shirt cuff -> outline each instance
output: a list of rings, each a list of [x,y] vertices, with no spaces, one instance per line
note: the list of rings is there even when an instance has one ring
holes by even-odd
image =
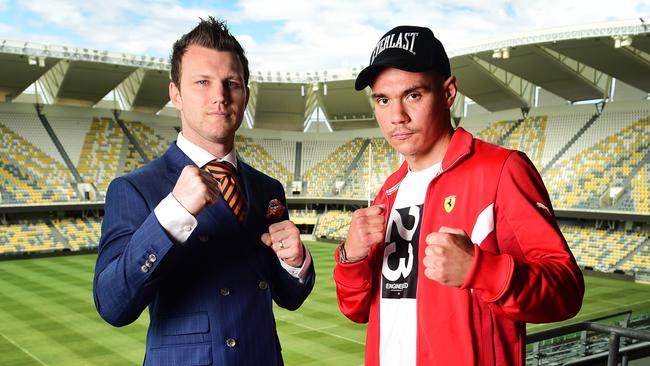
[[[154,210],[155,215],[161,225],[165,230],[177,243],[181,244],[185,243],[198,224],[196,218],[192,215],[176,200],[174,196],[171,193],[159,203]]]
[[[298,279],[300,283],[304,283],[304,280],[307,274],[307,272],[311,265],[312,260],[311,255],[307,248],[303,244],[305,251],[305,258],[301,267],[294,267],[289,265],[280,259],[280,263],[283,268],[293,277]]]

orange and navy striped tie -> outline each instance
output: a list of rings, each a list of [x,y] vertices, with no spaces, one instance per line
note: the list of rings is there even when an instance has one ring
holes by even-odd
[[[213,160],[205,166],[207,169],[218,182],[222,196],[225,201],[232,210],[239,222],[242,223],[246,213],[244,198],[235,180],[235,170],[233,165],[229,162]]]

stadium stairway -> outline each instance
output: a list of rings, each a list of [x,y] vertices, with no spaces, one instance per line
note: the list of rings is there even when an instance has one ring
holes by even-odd
[[[650,237],[647,237],[645,241],[641,242],[637,247],[632,250],[619,261],[615,264],[613,268],[619,269],[623,268],[623,266],[627,261],[632,259],[636,254],[642,251],[646,244],[650,244]]]
[[[126,165],[128,152],[128,146],[129,148],[127,141],[124,141],[124,143],[122,144],[118,158],[118,162],[116,174],[116,177],[122,176],[124,173],[124,169]],[[126,136],[125,139],[126,140]]]
[[[339,194],[343,193],[353,180],[352,173],[355,172],[359,164],[360,159],[362,158],[363,154],[371,142],[371,139],[364,139],[364,140],[359,151],[350,164],[347,168],[341,180],[345,182],[340,191]]]
[[[295,152],[294,175],[294,180],[302,180],[301,164],[302,158],[302,142],[298,141],[299,142],[296,142]]]
[[[54,238],[64,244],[64,247],[68,249],[73,250],[73,249],[68,241],[64,236],[53,223],[49,220],[48,219],[45,223],[50,229]]]
[[[133,145],[135,149],[138,153],[145,164],[150,161],[142,148],[139,142],[135,137],[129,130],[122,119],[119,118],[118,110],[114,110],[114,118],[117,123],[124,133],[129,142]]]
[[[584,133],[588,129],[593,125],[600,115],[597,113],[592,116],[574,136],[558,151],[556,155],[551,158],[541,171],[540,174],[543,176],[545,172],[557,162],[564,154]]]
[[[625,197],[629,197],[631,200],[631,191],[632,187],[631,182],[636,175],[644,166],[645,162],[650,163],[648,159],[650,155],[649,145],[643,143],[635,152],[646,155],[644,157],[639,163],[630,165],[631,169],[629,175],[618,176],[617,180],[622,178],[621,182],[613,181],[610,184],[618,186],[619,184],[626,188],[626,192],[614,205],[615,208],[619,208],[623,209]],[[586,203],[587,206],[595,208],[600,207],[600,198],[597,196],[591,196]],[[623,165],[623,159],[620,159],[609,167],[613,168],[619,164]]]
[[[650,145],[640,146],[638,152],[645,152],[644,158],[635,166],[633,168],[630,173],[625,179],[622,185],[626,190],[625,194],[614,204],[614,208],[626,211],[630,210],[627,207],[630,201],[633,201],[632,194],[633,185],[632,181],[639,173],[644,167],[650,166]],[[634,207],[633,203],[631,207]]]
[[[514,131],[523,123],[524,119],[520,119],[513,123],[512,125],[496,143],[496,144],[500,146],[504,146],[505,142],[508,141],[508,140],[513,132]]]
[[[41,113],[40,106],[36,104],[36,111],[40,120],[51,139],[65,163],[67,167],[70,171],[78,183],[83,181],[78,171],[72,162],[70,158],[62,144],[45,115]]]

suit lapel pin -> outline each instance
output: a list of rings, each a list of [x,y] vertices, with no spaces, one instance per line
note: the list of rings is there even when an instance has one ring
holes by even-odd
[[[284,206],[280,201],[279,199],[275,198],[269,201],[269,206],[266,210],[266,218],[269,219],[274,219],[278,220],[281,219],[284,214]]]
[[[282,218],[285,210],[285,206],[277,199],[273,199],[269,202],[266,215],[267,220],[268,219],[276,219],[278,220]]]

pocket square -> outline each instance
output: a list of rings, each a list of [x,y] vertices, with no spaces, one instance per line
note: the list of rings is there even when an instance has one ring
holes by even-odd
[[[278,220],[282,218],[285,210],[285,206],[277,199],[273,199],[269,202],[266,215],[267,220],[268,219],[278,219]]]

